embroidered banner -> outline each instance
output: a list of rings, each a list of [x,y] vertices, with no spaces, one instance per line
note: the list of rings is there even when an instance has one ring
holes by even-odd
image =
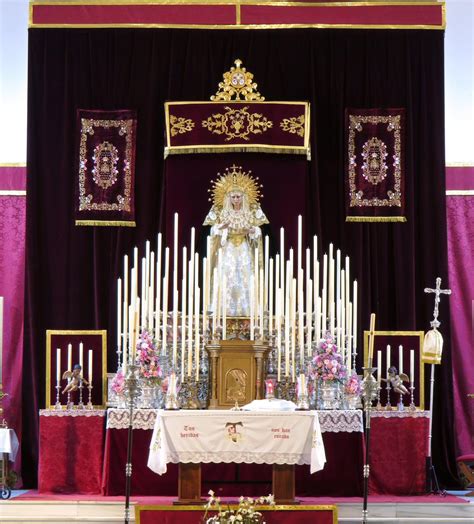
[[[105,111],[80,109],[77,113],[77,123],[79,147],[77,174],[78,172],[75,224],[83,226],[135,226],[134,215],[134,185],[136,126],[136,112],[131,110]]]
[[[309,133],[310,126],[309,116],[310,108],[308,102],[271,102],[227,101],[223,103],[217,102],[169,102],[165,104],[166,128],[166,137],[165,158],[170,154],[202,153],[257,152],[295,154],[305,154],[310,158]]]
[[[405,222],[404,157],[405,109],[346,109],[347,148],[346,157],[346,222]]]

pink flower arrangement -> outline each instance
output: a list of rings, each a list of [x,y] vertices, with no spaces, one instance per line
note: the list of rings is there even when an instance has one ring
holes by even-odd
[[[339,352],[333,336],[328,332],[319,343],[315,354],[312,360],[312,374],[313,378],[319,378],[326,382],[327,381],[334,381],[343,382],[347,375],[341,354]]]
[[[345,385],[345,390],[346,394],[353,395],[360,395],[362,391],[362,383],[360,377],[354,372],[348,379]]]
[[[159,362],[158,352],[154,341],[151,335],[148,331],[144,330],[140,335],[140,337],[137,342],[136,364],[139,366],[140,376],[146,379],[150,382],[157,384],[161,383],[162,377],[162,369]]]
[[[113,378],[111,382],[111,388],[116,394],[120,394],[123,392],[125,383],[125,377],[122,369],[121,368],[117,371],[116,375]]]

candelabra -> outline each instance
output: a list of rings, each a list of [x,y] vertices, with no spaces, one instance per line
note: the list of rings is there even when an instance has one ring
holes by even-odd
[[[132,466],[133,427],[133,414],[137,401],[141,394],[141,389],[140,380],[138,376],[138,366],[133,363],[129,363],[127,369],[127,375],[125,379],[124,393],[126,398],[127,405],[129,412],[128,434],[127,449],[127,461],[125,469],[126,478],[125,495],[126,499],[125,502],[124,519],[125,524],[130,523],[130,496],[131,488]]]
[[[368,487],[370,471],[370,457],[369,453],[370,437],[370,418],[373,400],[377,397],[377,391],[378,385],[377,381],[373,375],[377,368],[372,367],[372,359],[369,359],[368,367],[362,368],[364,372],[364,378],[362,384],[362,395],[364,403],[364,409],[366,417],[365,422],[365,440],[366,444],[365,451],[365,456],[363,472],[364,476],[364,491],[363,512],[362,523],[367,524],[368,512],[367,508],[368,500]]]

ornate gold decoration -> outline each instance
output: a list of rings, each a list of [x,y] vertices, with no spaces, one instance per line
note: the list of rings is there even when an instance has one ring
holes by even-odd
[[[388,156],[386,143],[376,137],[372,137],[363,145],[362,152],[362,156],[364,160],[362,167],[362,174],[365,179],[373,185],[377,185],[386,178],[388,169],[386,158]]]
[[[304,114],[297,117],[285,118],[280,122],[280,126],[282,130],[290,133],[291,134],[296,134],[301,137],[304,137],[305,129],[305,118]]]
[[[94,182],[100,187],[106,189],[112,186],[117,180],[118,172],[117,165],[119,157],[117,148],[112,144],[106,141],[105,141],[95,147],[92,159],[93,159],[94,165],[92,172]]]
[[[225,169],[225,174],[218,173],[218,178],[211,182],[212,188],[208,190],[212,194],[212,198],[208,199],[213,201],[214,206],[218,209],[222,209],[224,205],[224,201],[227,194],[232,191],[239,191],[246,194],[248,199],[248,203],[251,207],[258,204],[259,199],[263,196],[259,190],[263,187],[258,181],[258,177],[255,178],[250,175],[251,171],[247,173],[243,171],[241,166],[232,165],[231,167]]]
[[[234,402],[241,402],[246,399],[247,373],[243,370],[239,368],[234,368],[228,370],[225,377],[225,402],[231,401]]]
[[[401,207],[401,115],[372,116],[364,115],[349,115],[349,135],[348,144],[349,166],[349,177],[350,207]],[[394,131],[394,149],[395,153],[393,157],[394,177],[394,189],[387,191],[387,198],[364,198],[364,193],[356,188],[356,173],[355,134],[363,129],[362,124],[366,123],[377,124],[387,124],[387,131]],[[376,153],[376,160],[380,163],[383,157],[380,153]],[[374,217],[381,221],[386,221],[386,217]],[[394,217],[399,221],[405,217]],[[367,173],[371,172],[370,164]],[[363,217],[363,221],[367,221],[367,217]],[[373,172],[377,171],[374,164]],[[369,142],[373,141],[378,139],[372,138]],[[376,147],[381,147],[377,142]],[[353,216],[349,219],[353,222]]]
[[[231,101],[235,95],[235,100],[256,101],[264,101],[265,99],[257,90],[257,83],[253,82],[253,73],[247,72],[245,67],[241,67],[242,63],[240,59],[234,61],[236,67],[231,67],[231,69],[223,74],[223,81],[219,83],[217,93],[211,97],[211,101]]]
[[[173,115],[170,115],[170,132],[173,137],[179,134],[184,134],[191,131],[194,128],[195,124],[191,119],[187,119],[183,117],[177,117]]]
[[[226,136],[226,141],[236,138],[241,138],[245,140],[249,140],[248,134],[261,134],[269,129],[273,127],[273,122],[260,113],[250,113],[247,111],[248,107],[244,107],[240,109],[232,109],[226,106],[226,113],[222,114],[220,113],[214,114],[206,120],[202,120],[202,126],[207,129],[212,133]]]
[[[81,133],[79,153],[79,211],[125,211],[129,212],[131,209],[131,173],[132,151],[132,135],[133,119],[121,120],[103,120],[87,119],[83,118],[81,121]],[[93,194],[87,194],[85,185],[86,181],[87,163],[87,136],[94,135],[96,127],[113,128],[119,128],[119,135],[125,136],[126,140],[125,157],[123,161],[124,179],[124,190],[123,194],[116,197],[117,202],[111,203],[106,202],[98,203],[93,203]],[[106,158],[105,150],[100,152],[104,155],[102,158]],[[98,180],[102,175],[101,171]],[[107,164],[105,162],[99,166]],[[94,174],[94,167],[92,171]],[[97,183],[96,179],[93,180]]]

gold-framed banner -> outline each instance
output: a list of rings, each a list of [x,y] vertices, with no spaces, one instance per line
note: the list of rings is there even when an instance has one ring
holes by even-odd
[[[346,130],[346,218],[346,222],[406,222],[405,211],[405,108],[396,109],[347,109],[345,126]]]
[[[374,331],[374,340],[373,366],[377,368],[376,376],[382,379],[380,394],[380,404],[385,408],[388,403],[388,393],[390,397],[389,405],[396,406],[401,399],[406,409],[410,406],[411,400],[410,394],[398,395],[386,388],[386,381],[388,377],[388,369],[393,366],[397,369],[397,374],[405,373],[414,383],[413,400],[417,409],[424,410],[424,367],[422,358],[424,337],[424,331]],[[364,331],[364,365],[368,366],[369,340],[370,331]],[[408,389],[409,384],[405,381],[404,386]],[[410,356],[413,350],[413,358]]]
[[[134,195],[136,132],[137,119],[135,110],[102,111],[78,109],[77,114],[77,130],[78,154],[76,194],[75,224],[79,226],[135,226]]]
[[[102,409],[106,407],[107,391],[107,330],[46,330],[46,409],[55,408],[66,409],[68,396],[65,390],[68,383],[67,373],[72,372],[75,365],[82,364],[82,375],[84,379],[92,384],[90,401],[94,407]],[[77,389],[71,388],[70,400],[77,406],[80,401],[80,393]],[[84,387],[82,391],[82,401],[85,405],[89,400],[88,388]],[[59,396],[57,387],[59,384]]]
[[[201,102],[197,101],[165,103],[166,135],[165,158],[169,155],[178,154],[203,153],[256,152],[306,155],[310,160],[310,106],[309,102],[261,101],[229,101]]]

